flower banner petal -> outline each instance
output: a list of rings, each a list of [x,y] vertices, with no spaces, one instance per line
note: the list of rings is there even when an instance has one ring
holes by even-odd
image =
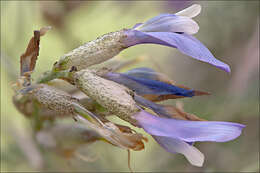
[[[196,38],[186,34],[181,34],[166,32],[154,32],[150,33],[145,33],[148,35],[158,39],[162,40],[175,47],[180,51],[185,54],[192,57],[197,60],[205,62],[215,66],[225,71],[230,73],[230,67],[226,64],[222,62],[215,58],[209,50],[198,40]]]
[[[126,30],[125,33],[129,36],[125,39],[124,43],[125,41],[126,46],[132,46],[138,44],[158,44],[176,48],[184,54],[185,54],[197,60],[205,62],[210,64],[225,71],[230,73],[231,71],[229,65],[226,64],[215,58],[212,54],[201,42],[191,35],[183,34],[168,32],[143,32],[135,30]]]
[[[158,136],[165,136],[179,139],[188,142],[203,141],[207,141],[224,142],[232,140],[236,138],[241,135],[242,129],[246,126],[238,123],[227,122],[215,121],[193,121],[179,120],[167,118],[163,118],[155,116],[145,111],[142,111],[135,115],[135,118],[143,129],[150,134]]]

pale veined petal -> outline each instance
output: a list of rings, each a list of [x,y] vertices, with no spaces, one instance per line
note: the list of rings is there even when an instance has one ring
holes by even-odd
[[[189,7],[185,9],[183,9],[183,10],[176,13],[175,14],[179,16],[185,16],[191,18],[196,17],[199,13],[200,15],[201,9],[201,5],[197,4],[194,4]]]
[[[141,25],[134,29],[144,32],[177,32],[190,34],[194,34],[198,32],[199,28],[198,24],[195,21],[188,17],[183,16],[179,16],[171,14],[162,14],[157,17],[153,18],[151,22],[149,19],[149,21]]]
[[[195,121],[179,120],[167,118],[163,118],[155,116],[145,111],[140,111],[139,113],[135,114],[134,118],[138,121],[139,125],[148,133],[152,135],[170,137],[179,139],[187,142],[204,141],[224,142],[232,140],[240,136],[243,128],[246,126],[238,123],[227,122],[215,121]]]
[[[176,15],[172,14],[161,14],[159,15],[154,17],[148,20],[144,23],[140,23],[136,24],[133,28],[135,28],[137,30],[142,27],[146,27],[145,26],[153,24],[159,21],[161,21],[159,20],[165,18],[169,17],[173,17]]]
[[[190,145],[183,141],[175,138],[166,137],[162,136],[153,136],[153,137],[157,142],[159,144],[167,151],[173,153],[178,153],[183,154],[186,158],[192,165],[200,167],[203,165],[204,159],[204,154],[200,152],[197,148],[191,145]]]

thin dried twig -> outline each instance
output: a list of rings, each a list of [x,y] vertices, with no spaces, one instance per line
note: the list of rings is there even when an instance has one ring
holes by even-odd
[[[132,171],[130,160],[131,162],[130,157],[130,151],[131,150],[127,149],[128,155],[128,167],[131,173],[133,173],[133,169]]]

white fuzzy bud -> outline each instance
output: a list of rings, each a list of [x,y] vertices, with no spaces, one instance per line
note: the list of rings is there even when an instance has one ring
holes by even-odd
[[[128,37],[124,34],[124,30],[122,30],[117,32],[112,32],[104,35],[77,48],[68,53],[61,57],[61,59],[54,65],[54,69],[58,71],[63,70],[69,69],[73,66],[75,66],[78,70],[83,69],[92,65],[98,64],[103,62],[115,56],[121,52],[122,50],[126,48],[126,47],[123,43],[124,38]]]
[[[124,120],[133,124],[134,125],[136,125],[136,120],[132,119],[131,116],[138,112],[139,112],[139,108],[136,105],[136,104],[131,95],[131,91],[125,87],[112,81],[104,79],[104,78],[98,76],[93,72],[90,70],[85,69],[75,73],[74,75],[75,81],[76,86],[87,95],[96,101],[110,112],[110,113],[115,115]]]

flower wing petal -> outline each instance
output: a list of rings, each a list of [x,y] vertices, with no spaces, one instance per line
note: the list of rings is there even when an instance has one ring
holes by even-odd
[[[155,17],[142,24],[137,27],[135,27],[135,29],[143,32],[178,32],[190,34],[194,34],[198,32],[199,28],[198,24],[195,21],[188,17],[184,16],[179,16],[172,14],[162,14],[160,15]]]
[[[190,145],[183,141],[178,139],[161,136],[153,136],[154,139],[167,151],[173,153],[178,153],[183,154],[186,158],[192,165],[200,167],[203,165],[204,159],[204,154],[199,151],[198,149],[191,145]]]
[[[185,16],[191,18],[195,17],[200,14],[201,10],[201,5],[197,4],[194,4],[189,7],[184,9],[183,10],[176,13],[174,14],[180,16]]]

